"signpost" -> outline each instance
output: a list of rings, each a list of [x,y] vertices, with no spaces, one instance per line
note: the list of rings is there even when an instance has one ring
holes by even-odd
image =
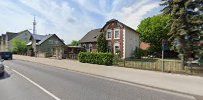
[[[164,72],[164,51],[168,49],[168,41],[164,39],[162,41],[162,72]]]

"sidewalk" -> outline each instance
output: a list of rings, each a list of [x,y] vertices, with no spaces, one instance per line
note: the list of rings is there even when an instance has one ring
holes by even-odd
[[[178,92],[195,95],[202,96],[203,96],[203,77],[193,76],[187,75],[183,75],[166,73],[150,71],[127,68],[112,66],[95,65],[91,64],[81,63],[77,61],[70,60],[64,59],[65,60],[60,60],[45,58],[38,58],[26,56],[13,55],[14,59],[30,61],[49,65],[64,68],[71,70],[87,73],[111,78],[115,79],[143,85],[159,88]]]

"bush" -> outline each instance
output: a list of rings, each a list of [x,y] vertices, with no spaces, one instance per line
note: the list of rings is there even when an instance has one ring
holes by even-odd
[[[138,59],[140,59],[143,55],[144,57],[144,50],[140,49],[141,48],[136,48],[134,52],[134,57]]]
[[[13,40],[12,41],[12,45],[13,47],[11,51],[15,54],[25,54],[27,52],[27,48],[26,41],[19,39],[15,39]]]
[[[79,61],[83,63],[100,64],[98,65],[112,65],[113,63],[113,55],[110,53],[105,53],[91,52],[80,52],[78,56]]]

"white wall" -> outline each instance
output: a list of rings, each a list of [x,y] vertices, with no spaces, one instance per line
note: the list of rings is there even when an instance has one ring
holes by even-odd
[[[125,28],[125,58],[128,58],[133,56],[133,53],[137,46],[139,48],[140,41],[139,34],[132,30],[128,28]]]

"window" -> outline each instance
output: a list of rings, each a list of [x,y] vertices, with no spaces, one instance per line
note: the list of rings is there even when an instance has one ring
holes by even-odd
[[[55,44],[59,44],[59,41],[55,41]]]
[[[92,44],[90,44],[89,47],[89,51],[92,52]]]
[[[48,40],[49,44],[53,44],[55,42],[52,40]]]
[[[107,33],[107,39],[111,39],[112,38],[112,34],[111,30],[108,30]]]
[[[112,46],[108,46],[108,52],[112,52]]]
[[[118,50],[119,52],[120,50],[119,46],[115,46],[115,51],[117,54]]]
[[[114,44],[114,53],[116,53],[120,52],[120,46],[119,42],[116,41]]]
[[[120,33],[119,29],[115,29],[114,33],[115,31],[114,36],[115,39],[119,39],[120,37]]]
[[[82,45],[86,50],[86,44],[82,44]]]

